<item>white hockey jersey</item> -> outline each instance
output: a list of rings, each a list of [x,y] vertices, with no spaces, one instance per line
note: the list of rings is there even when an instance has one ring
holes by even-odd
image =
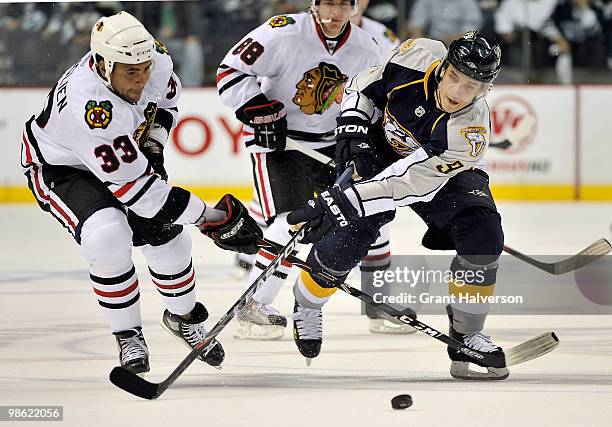
[[[39,115],[26,122],[23,138],[21,161],[23,167],[28,168],[34,165],[64,165],[90,171],[106,185],[116,198],[139,216],[150,218],[156,216],[166,205],[173,188],[154,174],[146,158],[139,150],[139,141],[144,142],[157,114],[162,114],[168,128],[176,126],[178,113],[177,102],[181,93],[181,83],[173,71],[172,60],[163,46],[158,43],[154,58],[153,70],[138,103],[133,104],[123,99],[105,85],[97,74],[91,52],[66,71],[49,93],[45,107]],[[200,217],[204,209],[204,203],[192,194],[187,201],[183,194],[182,203],[177,202],[169,214],[171,222],[182,224],[193,223]]]
[[[460,111],[450,114],[437,108],[435,97],[437,86],[435,71],[447,52],[442,42],[428,39],[415,39],[404,42],[384,65],[364,71],[350,81],[346,88],[342,105],[343,115],[356,115],[375,122],[382,113],[382,120],[378,121],[378,131],[385,142],[379,145],[390,161],[390,166],[371,179],[357,183],[347,191],[347,196],[359,211],[360,217],[391,210],[417,202],[429,202],[452,176],[467,169],[484,166],[483,158],[490,141],[490,113],[485,99],[481,98]]]
[[[334,144],[334,133],[342,95],[342,88],[347,79],[362,70],[381,63],[380,49],[370,34],[351,24],[332,50],[328,47],[319,25],[310,13],[275,16],[248,34],[228,52],[218,70],[217,85],[221,101],[236,111],[262,92],[270,100],[278,100],[284,104],[287,114],[289,137],[313,148],[320,148]],[[253,129],[246,125],[244,131],[247,149],[252,152],[265,152],[270,150],[249,143],[252,139]]]
[[[386,60],[390,55],[392,50],[400,45],[400,41],[399,39],[392,30],[381,23],[365,16],[362,16],[359,27],[373,36],[375,40],[379,45],[381,49],[383,59]]]

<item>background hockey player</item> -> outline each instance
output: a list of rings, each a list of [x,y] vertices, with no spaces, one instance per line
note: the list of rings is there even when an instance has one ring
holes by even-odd
[[[237,118],[245,124],[245,143],[251,154],[255,183],[264,217],[269,226],[265,233],[265,238],[283,245],[290,239],[285,215],[310,198],[315,190],[331,185],[334,179],[333,171],[299,152],[285,149],[287,136],[310,148],[319,150],[333,158],[335,118],[339,115],[343,86],[349,77],[368,67],[381,63],[380,48],[368,33],[349,23],[349,19],[357,10],[356,0],[313,0],[310,13],[276,16],[247,35],[228,52],[218,70],[217,85],[221,100],[235,110]],[[240,326],[235,335],[239,338],[266,339],[281,339],[287,319],[270,306],[290,271],[290,265],[286,263],[259,288],[253,298],[237,316]],[[269,262],[273,255],[262,249],[257,255],[249,280],[254,280]],[[378,264],[388,265],[388,240],[383,237],[369,255],[378,256],[383,253],[387,259],[375,259]]]
[[[387,59],[393,49],[400,45],[400,40],[392,30],[381,23],[364,15],[365,12],[369,4],[370,0],[358,0],[358,10],[356,14],[351,17],[351,22],[372,35],[381,48],[382,55],[383,59]]]
[[[208,315],[206,308],[195,300],[195,274],[191,258],[191,239],[181,224],[195,224],[222,248],[248,252],[256,252],[255,242],[261,237],[261,231],[238,200],[227,194],[214,209],[186,190],[166,184],[167,175],[163,163],[163,148],[170,130],[176,124],[181,85],[173,70],[172,61],[164,45],[155,41],[139,21],[126,12],[98,20],[91,32],[91,51],[64,73],[50,92],[43,111],[25,124],[21,160],[29,186],[41,208],[51,214],[74,236],[89,264],[91,284],[99,303],[109,320],[119,348],[121,365],[137,373],[149,371],[149,353],[141,328],[139,281],[132,261],[132,246],[138,246],[147,260],[152,279],[166,307],[163,317],[163,326],[184,344],[193,347],[206,336],[203,324]],[[225,355],[218,342],[203,360],[214,366],[220,365]]]
[[[375,239],[379,227],[393,219],[396,207],[409,206],[425,221],[429,228],[423,239],[423,245],[431,249],[455,249],[457,253],[450,268],[455,277],[449,286],[450,293],[486,296],[493,293],[499,256],[504,245],[501,221],[488,186],[488,176],[483,170],[483,160],[490,138],[489,110],[484,98],[500,69],[500,48],[472,30],[450,44],[448,51],[441,42],[428,39],[407,40],[385,65],[362,72],[347,85],[336,132],[340,155],[337,160],[352,165],[359,176],[372,178],[358,182],[344,190],[335,187],[287,216],[290,224],[308,222],[310,226],[305,241],[315,242],[307,260],[312,267],[343,279]],[[336,290],[329,283],[302,273],[294,286],[296,313],[305,313],[294,317],[294,337],[300,352],[307,358],[317,357],[322,343],[322,307]],[[487,304],[451,304],[447,309],[450,320],[450,335],[471,348],[503,357],[503,350],[481,332],[489,308]],[[449,348],[452,376],[459,378],[503,379],[509,375],[507,369],[488,369],[487,374],[470,371],[467,357]],[[384,112],[382,120],[372,123],[379,110]]]
[[[391,263],[390,238],[389,225],[384,225],[380,231],[381,236],[369,251],[362,259],[359,265],[361,278],[361,287],[364,292],[372,294],[376,288],[373,285],[375,274],[390,267]],[[356,14],[351,17],[351,22],[372,35],[381,48],[383,61],[388,58],[392,50],[399,46],[400,42],[394,32],[383,24],[363,15],[369,4],[369,0],[358,0],[358,9]],[[395,322],[391,319],[385,319],[379,311],[370,306],[362,304],[362,310],[369,318],[368,327],[371,333],[413,333],[417,331],[406,324]],[[394,293],[398,290],[388,287],[376,289],[380,292]]]

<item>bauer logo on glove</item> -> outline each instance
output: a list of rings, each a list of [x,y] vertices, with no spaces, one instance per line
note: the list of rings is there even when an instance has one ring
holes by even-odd
[[[221,235],[220,236],[221,239],[225,240],[237,234],[240,230],[240,229],[244,224],[244,218],[241,218],[235,226],[228,232]]]
[[[257,253],[259,240],[263,238],[263,233],[261,229],[249,214],[245,206],[231,194],[227,194],[212,208],[207,206],[202,219],[198,224],[200,231],[212,239],[216,245],[224,249],[242,253],[253,254]],[[225,212],[226,216],[223,220],[219,220],[219,215]]]

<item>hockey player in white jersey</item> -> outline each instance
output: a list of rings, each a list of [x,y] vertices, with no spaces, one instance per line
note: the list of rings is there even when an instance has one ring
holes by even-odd
[[[389,249],[390,243],[389,225],[384,225],[380,231],[381,236],[366,255],[362,259],[359,265],[362,291],[371,294],[375,288],[373,284],[375,275],[390,267],[391,253]],[[400,42],[394,32],[381,23],[365,16],[364,13],[369,4],[369,0],[358,0],[358,11],[351,18],[351,22],[372,35],[381,48],[383,60],[387,59],[393,50],[399,46]],[[417,332],[411,326],[386,318],[376,309],[368,305],[362,304],[362,310],[369,319],[368,326],[369,331],[373,333],[392,334],[404,334]]]
[[[26,123],[23,135],[21,162],[31,190],[42,209],[50,213],[73,235],[89,265],[91,285],[116,337],[121,365],[139,374],[149,371],[149,352],[142,331],[139,301],[139,283],[132,259],[132,246],[140,247],[147,261],[152,280],[166,307],[161,324],[175,337],[189,347],[197,345],[207,335],[203,323],[208,315],[206,308],[195,299],[195,274],[191,258],[191,239],[182,224],[195,224],[221,248],[254,253],[261,232],[242,204],[231,195],[227,195],[214,207],[208,206],[196,196],[181,188],[169,185],[163,163],[163,148],[170,130],[176,125],[181,85],[173,70],[172,61],[165,47],[154,39],[137,19],[125,12],[98,20],[91,32],[91,50],[76,64],[66,71],[49,93],[44,109]],[[223,347],[218,343],[202,360],[214,366],[220,365],[224,358]]]
[[[356,174],[366,178],[342,190],[336,186],[287,216],[289,224],[308,223],[309,227],[304,241],[315,243],[307,261],[315,271],[324,271],[343,280],[375,238],[377,228],[392,220],[398,207],[410,206],[429,226],[422,245],[431,249],[454,249],[457,253],[450,267],[454,279],[448,284],[451,295],[490,296],[494,290],[498,261],[503,245],[501,221],[489,188],[483,160],[490,138],[489,110],[484,98],[500,69],[500,48],[473,30],[450,44],[448,51],[441,42],[427,39],[407,40],[384,65],[362,72],[347,85],[336,132],[340,155],[337,160],[354,168]],[[294,286],[295,303],[294,328],[295,341],[301,353],[308,359],[319,355],[322,341],[322,307],[337,289],[318,277],[302,273]],[[447,307],[450,324],[450,335],[470,347],[502,359],[503,350],[482,333],[489,304],[468,304],[457,302]],[[505,379],[509,370],[490,368],[484,373],[474,371],[468,366],[471,359],[449,347],[452,377],[464,379]]]
[[[339,114],[343,86],[349,77],[364,69],[381,63],[380,48],[370,34],[349,23],[350,16],[358,10],[355,0],[313,0],[310,13],[294,14],[274,17],[248,34],[231,49],[222,61],[217,74],[217,86],[221,100],[235,110],[238,119],[244,123],[245,143],[251,154],[255,183],[264,217],[270,227],[264,232],[267,239],[284,245],[290,238],[285,215],[311,197],[315,191],[332,185],[335,172],[295,150],[285,150],[286,137],[333,157],[335,120]],[[290,265],[285,262],[276,273],[260,286],[254,296],[237,316],[240,326],[234,335],[239,338],[258,339],[281,339],[287,319],[270,306],[290,271]],[[257,277],[273,257],[269,252],[260,249],[250,274],[249,281]],[[380,242],[369,255],[377,256],[388,252],[388,242]]]
[[[400,40],[392,30],[381,23],[364,15],[365,12],[369,4],[370,0],[358,0],[358,10],[356,14],[351,17],[351,22],[372,35],[381,48],[383,59],[386,59],[390,54],[392,50],[399,46]]]

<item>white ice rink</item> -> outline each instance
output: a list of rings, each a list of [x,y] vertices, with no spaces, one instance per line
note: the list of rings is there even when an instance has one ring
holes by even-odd
[[[490,316],[486,329],[500,345],[509,347],[547,330],[555,331],[562,342],[557,350],[541,358],[513,368],[508,381],[479,383],[454,381],[448,373],[449,364],[444,345],[422,333],[403,337],[368,334],[366,319],[359,315],[359,302],[339,291],[324,309],[324,341],[321,355],[308,368],[294,346],[289,330],[281,342],[243,342],[232,339],[233,323],[219,336],[227,352],[222,372],[196,361],[158,401],[144,401],[117,388],[108,381],[108,372],[118,363],[115,343],[90,287],[85,263],[71,237],[48,215],[32,205],[0,207],[0,405],[63,405],[65,426],[289,426],[481,426],[612,426],[612,316]],[[612,214],[612,204],[556,204],[499,203],[508,244],[530,254],[572,254],[601,237],[608,237]],[[210,309],[209,328],[247,286],[235,278],[232,254],[218,250],[209,240],[194,232],[194,261],[198,275],[198,298]],[[163,309],[138,250],[135,263],[140,273],[141,303],[145,335],[152,354],[149,380],[161,381],[185,355],[187,350],[160,328],[159,322]],[[424,227],[410,211],[404,208],[392,226],[393,254],[428,252],[418,246]],[[390,398],[403,392],[412,395],[415,404],[404,412],[391,409]],[[288,316],[293,308],[289,284],[281,292],[275,306]],[[426,322],[446,332],[447,318],[441,315],[421,317]]]

